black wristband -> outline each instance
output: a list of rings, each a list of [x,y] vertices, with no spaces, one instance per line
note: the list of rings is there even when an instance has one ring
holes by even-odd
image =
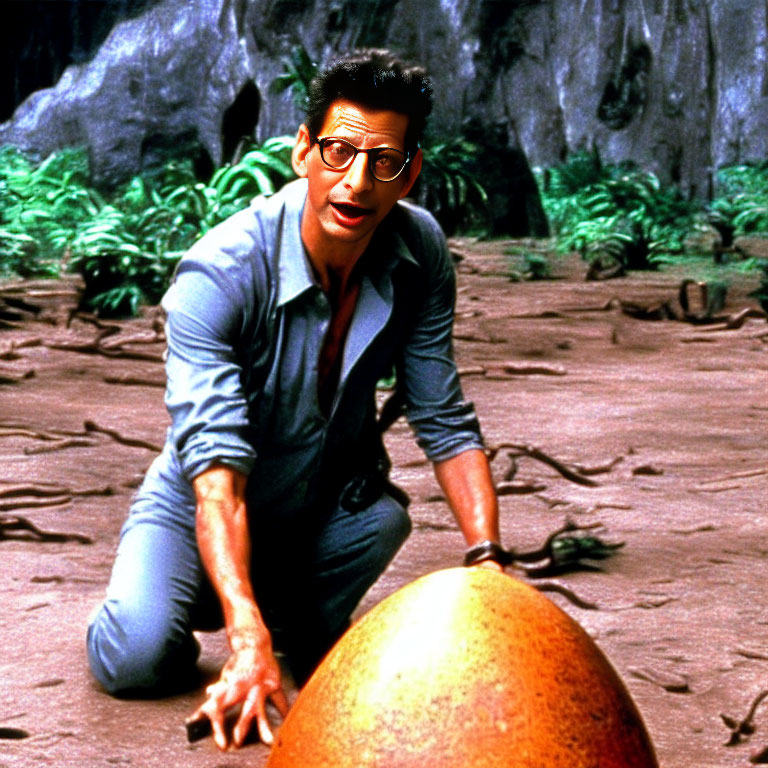
[[[469,548],[466,552],[464,558],[464,566],[471,566],[487,560],[491,560],[503,565],[508,565],[514,558],[514,554],[506,550],[499,544],[489,540],[485,540]]]

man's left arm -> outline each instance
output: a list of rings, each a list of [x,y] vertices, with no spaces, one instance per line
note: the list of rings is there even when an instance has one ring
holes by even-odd
[[[434,463],[435,475],[469,547],[474,546],[484,541],[499,542],[499,528],[498,505],[488,460],[484,452],[479,449],[470,449],[450,458]],[[479,565],[501,571],[504,567],[493,560],[483,560]]]

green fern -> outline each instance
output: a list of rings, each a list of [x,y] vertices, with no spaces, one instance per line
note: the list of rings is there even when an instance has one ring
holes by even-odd
[[[576,250],[587,260],[613,260],[627,269],[652,269],[665,254],[682,252],[687,234],[693,227],[694,207],[672,187],[664,187],[655,175],[625,165],[615,166],[602,164],[597,153],[576,155],[566,164],[537,174],[544,206],[552,227],[558,237],[558,250],[566,252]]]
[[[318,65],[312,59],[304,46],[300,44],[292,47],[289,55],[282,58],[283,73],[273,80],[268,91],[273,95],[279,95],[287,91],[291,92],[296,108],[303,110],[306,106],[308,99],[309,84],[318,72]]]
[[[487,192],[476,178],[473,168],[474,160],[483,151],[476,145],[460,138],[423,147],[423,166],[414,192],[419,204],[431,211],[448,235],[459,231],[475,231],[485,235],[489,228],[489,201]]]

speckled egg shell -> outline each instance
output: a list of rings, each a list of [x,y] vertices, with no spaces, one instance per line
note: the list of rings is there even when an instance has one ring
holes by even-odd
[[[342,637],[307,683],[281,727],[266,768],[538,768],[657,768],[654,751],[638,711],[619,677],[587,633],[562,610],[536,590],[513,577],[489,570],[460,568],[436,572],[409,584],[377,605]]]

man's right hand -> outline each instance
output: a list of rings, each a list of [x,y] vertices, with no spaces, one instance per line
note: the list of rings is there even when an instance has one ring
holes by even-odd
[[[272,725],[266,711],[266,703],[269,699],[284,718],[288,713],[288,703],[282,687],[280,669],[272,651],[271,642],[267,632],[260,636],[245,636],[239,633],[229,639],[233,652],[222,670],[219,680],[206,689],[207,699],[189,719],[194,721],[204,716],[210,721],[214,740],[219,749],[225,750],[231,745],[225,726],[226,714],[237,705],[243,705],[232,733],[231,743],[236,747],[242,746],[255,719],[261,742],[270,745],[273,741]]]
[[[271,727],[266,712],[266,702],[270,699],[284,717],[287,713],[288,707],[281,683],[280,669],[273,652],[270,634],[257,607],[249,575],[250,557],[250,537],[245,495],[247,478],[233,469],[222,466],[214,466],[196,477],[193,482],[197,499],[196,530],[201,560],[221,603],[231,654],[222,671],[219,680],[207,689],[207,699],[191,718],[207,717],[210,721],[215,742],[220,749],[227,749],[229,742],[225,727],[226,714],[235,706],[241,705],[241,711],[232,735],[234,746],[241,746],[253,721],[256,721],[261,740],[269,745],[273,739]]]

